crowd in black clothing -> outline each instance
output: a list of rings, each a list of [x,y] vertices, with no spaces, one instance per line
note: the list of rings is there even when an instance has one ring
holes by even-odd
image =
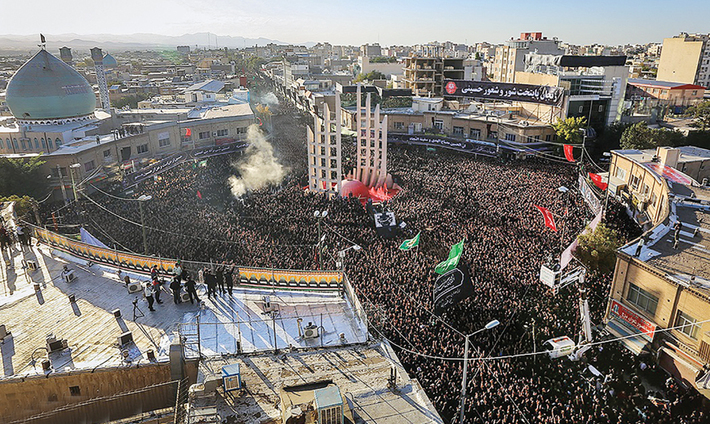
[[[426,357],[462,358],[464,354],[464,334],[472,333],[497,318],[502,325],[471,337],[475,355],[494,359],[470,363],[466,422],[507,423],[706,423],[708,417],[698,405],[699,398],[670,382],[657,396],[671,401],[666,405],[649,401],[643,383],[659,372],[653,366],[640,370],[640,361],[614,342],[593,347],[579,363],[563,359],[551,360],[545,355],[503,359],[497,357],[540,350],[543,341],[563,334],[575,338],[579,329],[578,292],[571,286],[554,295],[538,282],[540,265],[551,253],[558,256],[591,218],[580,196],[558,192],[558,186],[575,187],[575,168],[541,161],[502,163],[496,159],[475,159],[453,152],[403,147],[389,150],[389,168],[404,190],[388,204],[399,221],[407,222],[405,233],[391,240],[377,237],[371,219],[357,199],[328,198],[303,191],[305,175],[300,164],[280,186],[269,187],[234,200],[225,181],[235,172],[230,163],[237,157],[211,157],[206,168],[185,164],[137,187],[131,196],[152,195],[152,199],[144,204],[149,253],[183,260],[189,273],[188,260],[254,266],[305,269],[334,269],[336,253],[355,242],[364,249],[346,253],[346,271],[370,317],[372,334],[390,339],[411,376],[418,379],[446,422],[455,422],[460,400],[462,361]],[[102,208],[87,200],[63,211],[63,223],[80,224],[110,245],[142,252],[141,227],[113,216],[108,210],[135,223],[141,222],[138,203],[95,193],[89,194]],[[446,258],[450,246],[466,238],[462,260],[470,266],[476,294],[446,311],[440,320],[432,317],[432,290],[437,275],[432,272],[436,264]],[[587,274],[592,323],[600,324],[612,278],[606,275]],[[319,238],[315,210],[330,211],[323,224],[326,248],[320,264],[316,249]],[[558,233],[547,229],[533,204],[546,207],[558,215]],[[407,252],[396,249],[403,239],[422,231],[419,248]],[[596,377],[586,369],[589,362],[607,376]]]

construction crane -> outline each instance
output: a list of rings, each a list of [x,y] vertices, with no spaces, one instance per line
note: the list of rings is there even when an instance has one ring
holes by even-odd
[[[581,359],[586,351],[590,349],[593,338],[591,327],[590,311],[587,296],[587,290],[584,284],[584,278],[587,270],[583,267],[576,268],[562,275],[562,273],[543,265],[541,269],[541,281],[552,288],[555,295],[559,290],[571,284],[575,284],[579,293],[578,308],[579,306],[581,326],[576,344],[569,336],[562,336],[550,339],[543,343],[551,359],[559,358],[566,355],[571,361],[577,361]]]

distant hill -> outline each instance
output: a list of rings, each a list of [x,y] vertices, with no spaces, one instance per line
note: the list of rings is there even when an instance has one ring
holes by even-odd
[[[198,47],[225,48],[241,48],[255,46],[263,46],[270,43],[285,45],[290,43],[264,38],[248,38],[237,36],[222,36],[203,32],[176,36],[168,36],[157,34],[144,33],[124,35],[102,34],[45,34],[48,50],[56,51],[60,47],[65,46],[75,49],[87,49],[97,46],[109,51],[140,50],[167,49],[174,49],[179,45],[188,45],[192,48]],[[22,52],[35,50],[39,42],[39,34],[34,35],[0,35],[0,52]],[[309,42],[301,44],[310,47],[316,43]]]

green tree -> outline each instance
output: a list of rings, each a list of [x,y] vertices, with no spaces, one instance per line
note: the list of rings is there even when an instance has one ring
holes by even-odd
[[[684,141],[684,137],[682,133],[674,130],[658,129],[649,128],[645,122],[639,122],[625,129],[621,137],[620,144],[622,149],[650,149],[663,146],[675,146],[682,145]]]
[[[582,117],[570,117],[564,120],[559,120],[552,125],[558,137],[562,141],[568,144],[581,144],[583,137],[580,129],[586,128],[586,118]]]
[[[609,273],[613,272],[616,261],[616,251],[621,245],[621,241],[616,231],[608,227],[601,222],[594,231],[578,236],[578,246],[574,253],[576,258],[589,269],[598,271],[604,273]]]
[[[37,198],[45,195],[49,190],[46,175],[43,175],[40,168],[45,162],[40,155],[30,158],[23,158],[13,159],[0,157],[0,197],[6,197],[14,195],[22,196],[27,195]]]
[[[32,215],[33,207],[37,205],[37,201],[29,196],[21,196],[13,195],[8,197],[0,197],[0,202],[15,202],[15,212],[18,218],[34,220]]]
[[[378,79],[386,79],[386,75],[376,70],[374,70],[366,74],[360,74],[352,81],[355,83],[365,81],[365,80],[370,81]]]
[[[705,131],[710,129],[710,100],[706,100],[691,107],[686,111],[686,114],[695,118],[695,122],[691,125],[700,129],[700,131]]]

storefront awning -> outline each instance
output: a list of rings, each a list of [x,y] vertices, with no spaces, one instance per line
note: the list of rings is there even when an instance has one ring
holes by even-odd
[[[640,355],[641,353],[649,351],[650,340],[643,334],[638,334],[640,331],[625,324],[619,319],[614,318],[607,323],[606,328],[610,333],[616,337],[622,338],[620,341],[624,346],[636,355]]]

